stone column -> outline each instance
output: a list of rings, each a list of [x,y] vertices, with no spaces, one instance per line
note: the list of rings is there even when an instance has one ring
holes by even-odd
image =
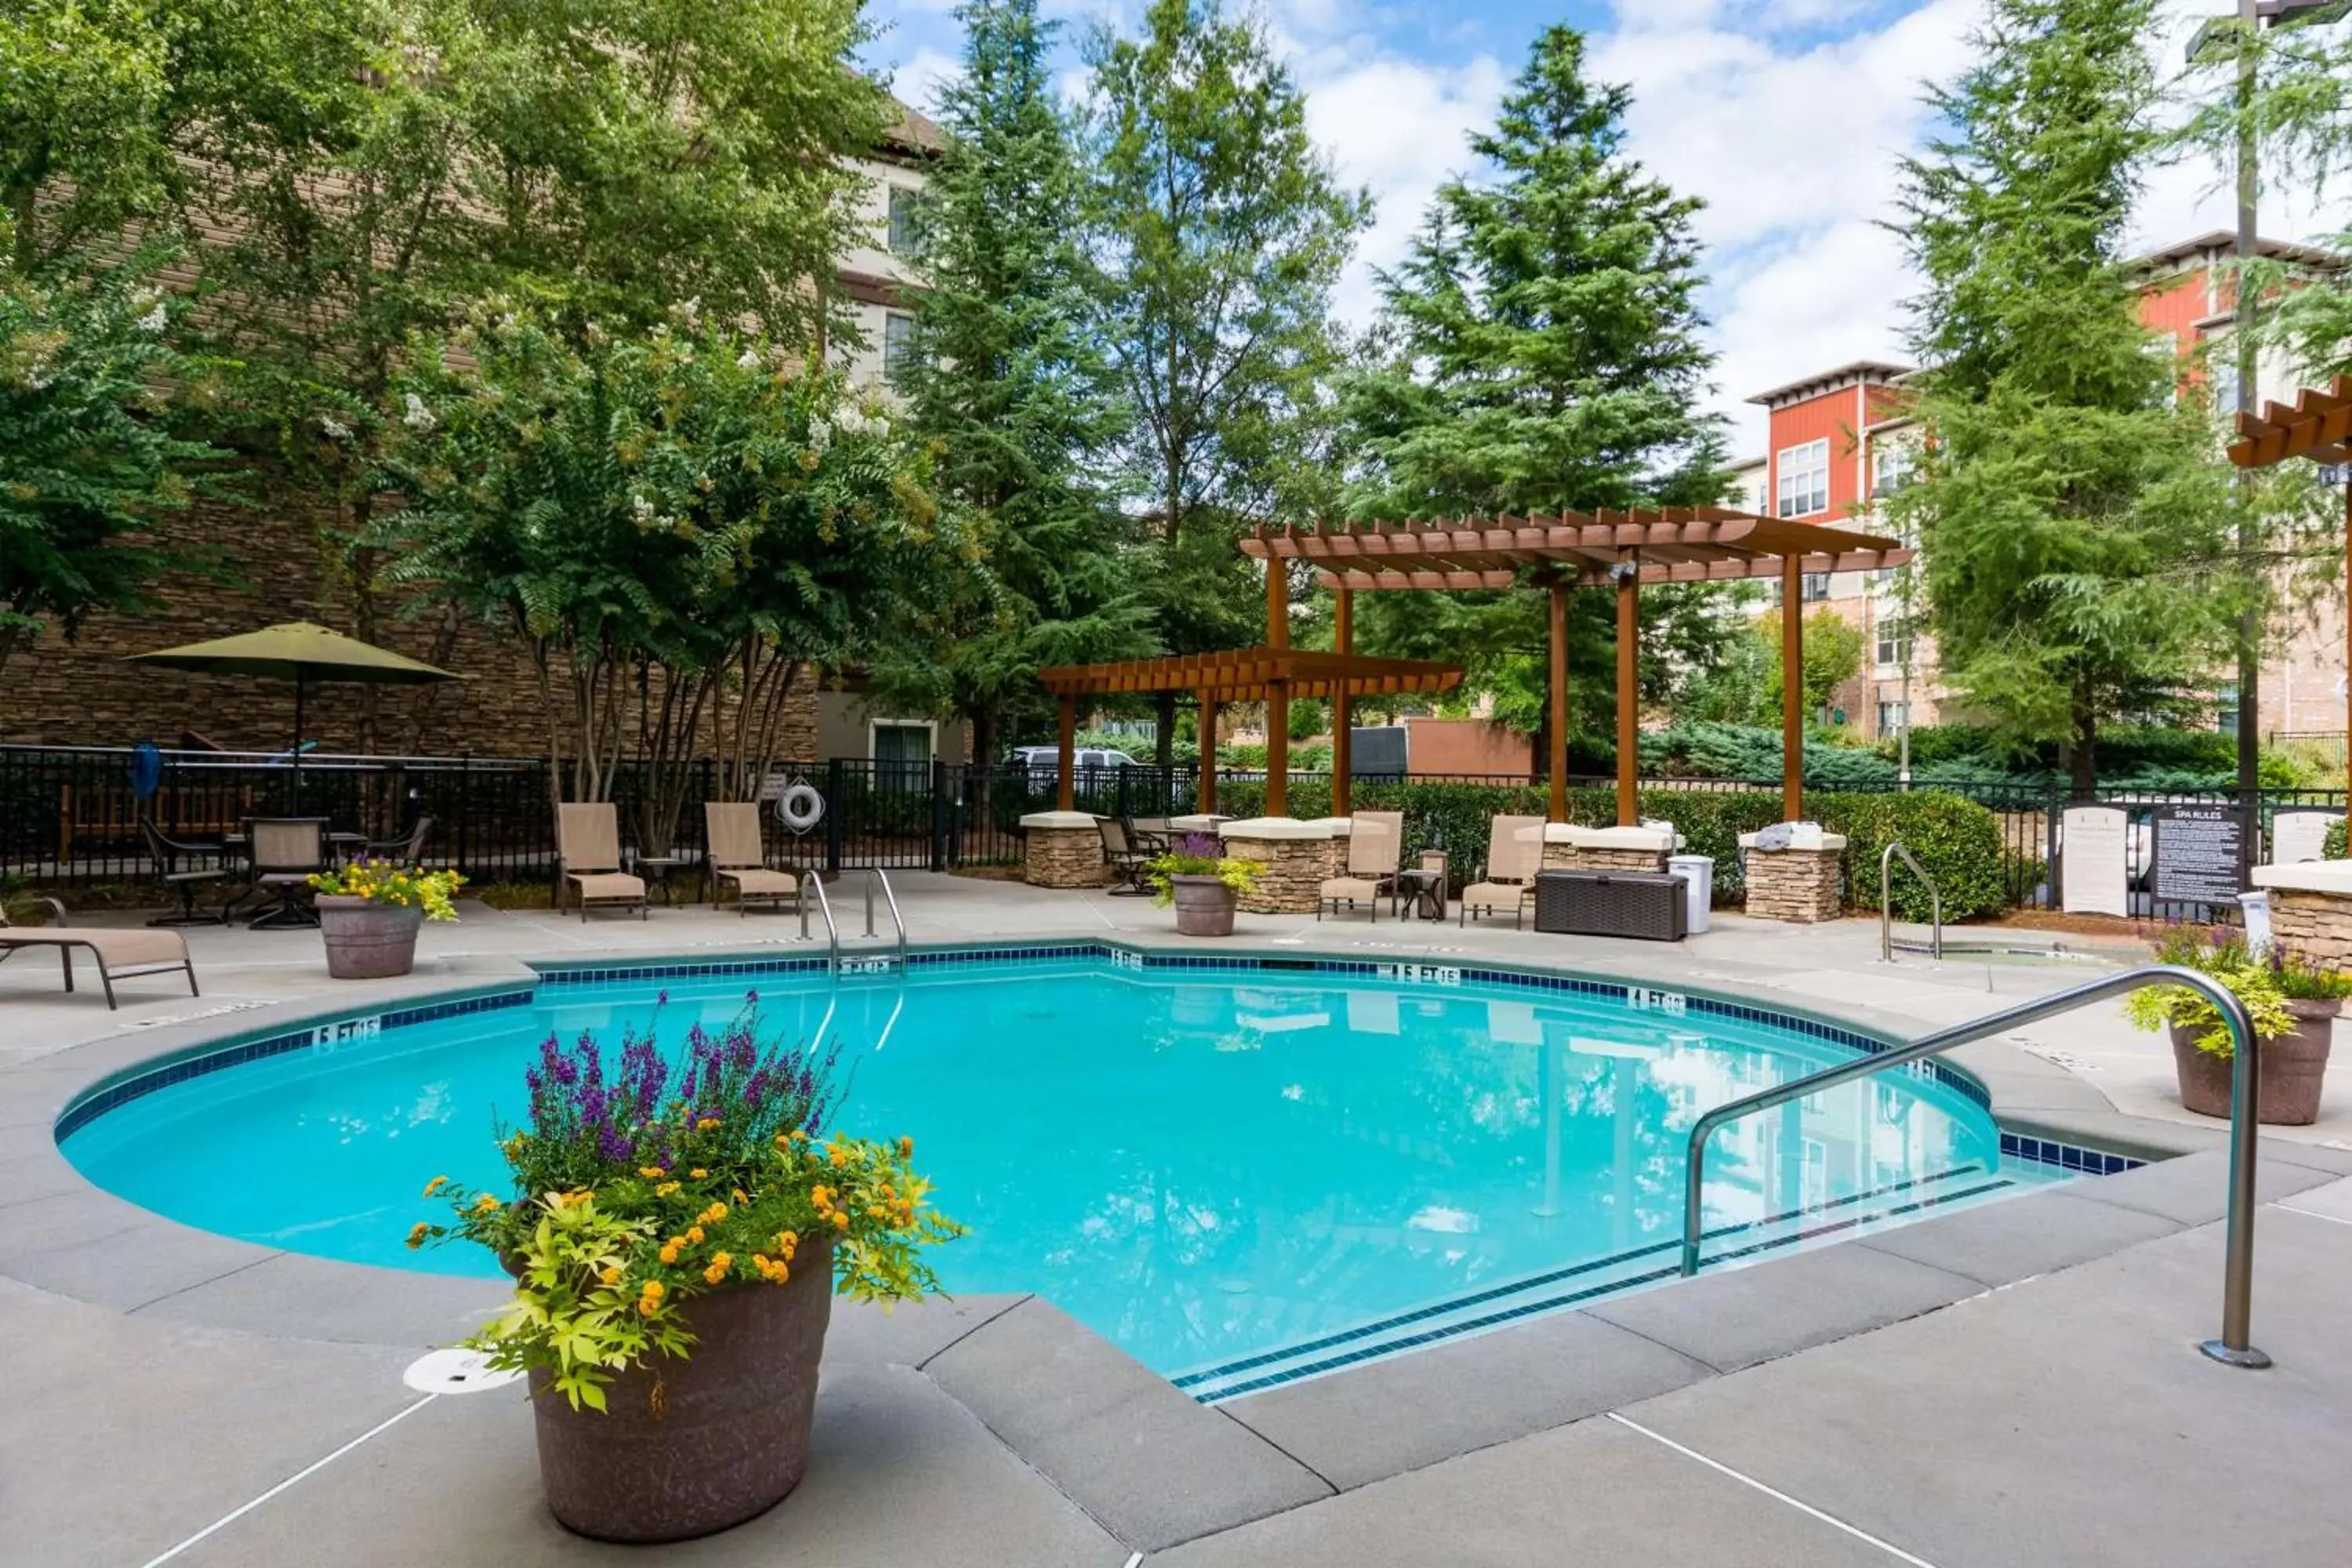
[[[1338,874],[1338,846],[1344,843],[1328,821],[1307,822],[1286,817],[1265,817],[1224,822],[1220,829],[1227,857],[1264,863],[1256,887],[1240,897],[1239,909],[1251,913],[1312,914],[1318,909],[1320,884]]]
[[[1542,869],[1579,869],[1663,873],[1667,854],[1679,846],[1678,836],[1665,826],[1593,827],[1553,822],[1546,826]]]
[[[1816,923],[1837,920],[1843,914],[1841,870],[1847,839],[1842,835],[1822,834],[1818,841],[1775,850],[1757,847],[1758,834],[1746,834],[1738,841],[1746,853],[1746,913],[1752,917],[1797,923]]]
[[[2333,972],[2352,969],[2352,859],[2256,867],[2251,876],[2255,886],[2269,892],[2273,940],[2283,954]]]
[[[1100,830],[1093,816],[1074,810],[1029,814],[1019,820],[1024,834],[1024,881],[1033,886],[1058,889],[1100,888],[1104,883],[1105,865]]]

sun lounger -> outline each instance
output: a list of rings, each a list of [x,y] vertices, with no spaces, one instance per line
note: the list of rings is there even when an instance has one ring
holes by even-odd
[[[635,909],[642,920],[646,917],[646,888],[643,879],[621,870],[616,809],[610,802],[562,804],[558,808],[558,847],[564,880],[576,895],[583,922],[592,908]]]
[[[1352,910],[1359,901],[1364,904],[1376,922],[1379,897],[1393,889],[1401,864],[1402,814],[1399,812],[1357,812],[1351,819],[1346,873],[1321,883],[1318,898],[1318,921],[1327,908],[1336,914],[1339,904],[1345,903]]]
[[[751,803],[705,803],[709,867],[717,884],[713,907],[723,901],[724,888],[731,883],[736,890],[739,913],[746,913],[754,902],[770,908],[798,907],[802,883],[797,874],[768,868],[758,805]]]
[[[12,925],[0,908],[0,961],[19,952],[40,949],[56,950],[60,959],[66,992],[76,991],[72,959],[77,949],[88,952],[95,962],[110,1009],[118,1007],[113,981],[175,971],[185,973],[192,995],[200,994],[185,941],[177,931],[159,929],[70,928],[65,906],[54,900],[41,899],[55,913],[55,925],[37,929]]]
[[[1523,922],[1534,892],[1533,878],[1541,862],[1543,817],[1532,816],[1499,816],[1492,819],[1486,864],[1480,880],[1465,889],[1460,900],[1460,923],[1465,926],[1475,911],[1482,920],[1507,908],[1513,912],[1515,928]]]

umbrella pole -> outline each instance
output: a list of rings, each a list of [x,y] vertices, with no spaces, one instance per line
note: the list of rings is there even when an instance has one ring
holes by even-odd
[[[301,784],[300,774],[303,747],[302,734],[304,721],[306,672],[298,665],[295,684],[295,710],[291,784],[292,814],[299,816],[301,808],[300,795]]]

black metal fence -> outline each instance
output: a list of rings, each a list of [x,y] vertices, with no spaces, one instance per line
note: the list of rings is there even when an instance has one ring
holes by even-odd
[[[175,840],[214,842],[255,816],[323,816],[334,830],[391,839],[424,816],[434,819],[425,859],[462,870],[476,882],[545,881],[555,874],[554,784],[545,758],[308,756],[297,773],[284,755],[165,752],[156,790],[143,801],[132,790],[131,753],[124,749],[0,746],[0,875],[65,886],[143,880],[152,873],[137,826],[145,815]],[[1055,807],[1057,780],[1052,765],[883,762],[845,758],[776,771],[761,793],[770,854],[778,864],[940,869],[1019,863],[1022,816]],[[2154,816],[2166,805],[2242,805],[2236,791],[2105,792],[2087,801],[2040,784],[1923,784],[1983,804],[2000,823],[2003,887],[2015,907],[2057,908],[2065,809],[2074,805],[2112,805],[2127,812],[2126,876],[2136,913],[2183,913],[2156,900]],[[698,858],[706,846],[701,802],[719,798],[714,765],[701,761],[661,782],[642,767],[624,765],[611,784],[625,853]],[[1198,809],[1198,770],[1126,765],[1076,770],[1075,807],[1102,816],[1162,819]],[[2252,857],[2268,859],[2278,816],[2288,811],[2343,812],[2344,790],[2263,789],[2253,812]],[[796,833],[771,808],[792,783],[810,784],[827,803],[822,821]],[[1776,793],[1779,781],[1644,780],[1644,788]],[[1543,782],[1528,775],[1412,775],[1409,783],[1529,786]],[[1255,799],[1263,771],[1222,770],[1228,806]],[[1293,773],[1294,788],[1328,781],[1328,773]]]

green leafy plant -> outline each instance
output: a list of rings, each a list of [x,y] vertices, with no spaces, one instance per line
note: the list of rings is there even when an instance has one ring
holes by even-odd
[[[1185,835],[1172,850],[1154,859],[1148,868],[1159,904],[1165,906],[1173,900],[1173,876],[1213,876],[1238,896],[1254,889],[1264,868],[1261,862],[1223,856],[1220,841],[1206,835]]]
[[[312,874],[307,880],[316,891],[331,896],[354,897],[392,907],[422,909],[427,921],[448,921],[457,919],[451,899],[467,879],[452,870],[433,871],[378,859],[351,861],[328,872]]]
[[[2347,848],[2347,827],[2346,819],[2340,817],[2328,827],[2324,840],[2323,858],[2330,861],[2352,858],[2352,848]]]
[[[2300,1023],[2290,1008],[2279,969],[2251,955],[2242,933],[2231,930],[2183,924],[2168,928],[2156,945],[2159,962],[2190,969],[2220,981],[2244,1005],[2259,1039],[2269,1040],[2294,1034]],[[2193,1042],[2199,1050],[2223,1059],[2234,1057],[2235,1041],[2219,1009],[2204,994],[2183,985],[2143,987],[2126,1000],[2126,1015],[2137,1027],[2151,1032],[2168,1025],[2194,1031]]]
[[[491,1248],[516,1278],[514,1300],[470,1341],[498,1368],[539,1372],[573,1407],[603,1410],[619,1372],[691,1352],[694,1336],[680,1310],[693,1298],[727,1288],[787,1284],[795,1267],[830,1270],[835,1288],[856,1300],[887,1302],[918,1299],[939,1289],[922,1250],[962,1233],[929,1204],[929,1184],[911,1169],[912,1140],[887,1143],[825,1131],[836,1099],[834,1056],[761,1038],[754,991],[733,1020],[716,1033],[694,1026],[676,1058],[656,1049],[656,1019],[625,1034],[618,1061],[610,1065],[592,1033],[567,1048],[551,1034],[527,1075],[530,1119],[499,1143],[513,1180],[507,1199],[434,1177],[424,1196],[447,1201],[453,1218],[416,1224],[407,1240],[414,1248],[456,1237]]]

